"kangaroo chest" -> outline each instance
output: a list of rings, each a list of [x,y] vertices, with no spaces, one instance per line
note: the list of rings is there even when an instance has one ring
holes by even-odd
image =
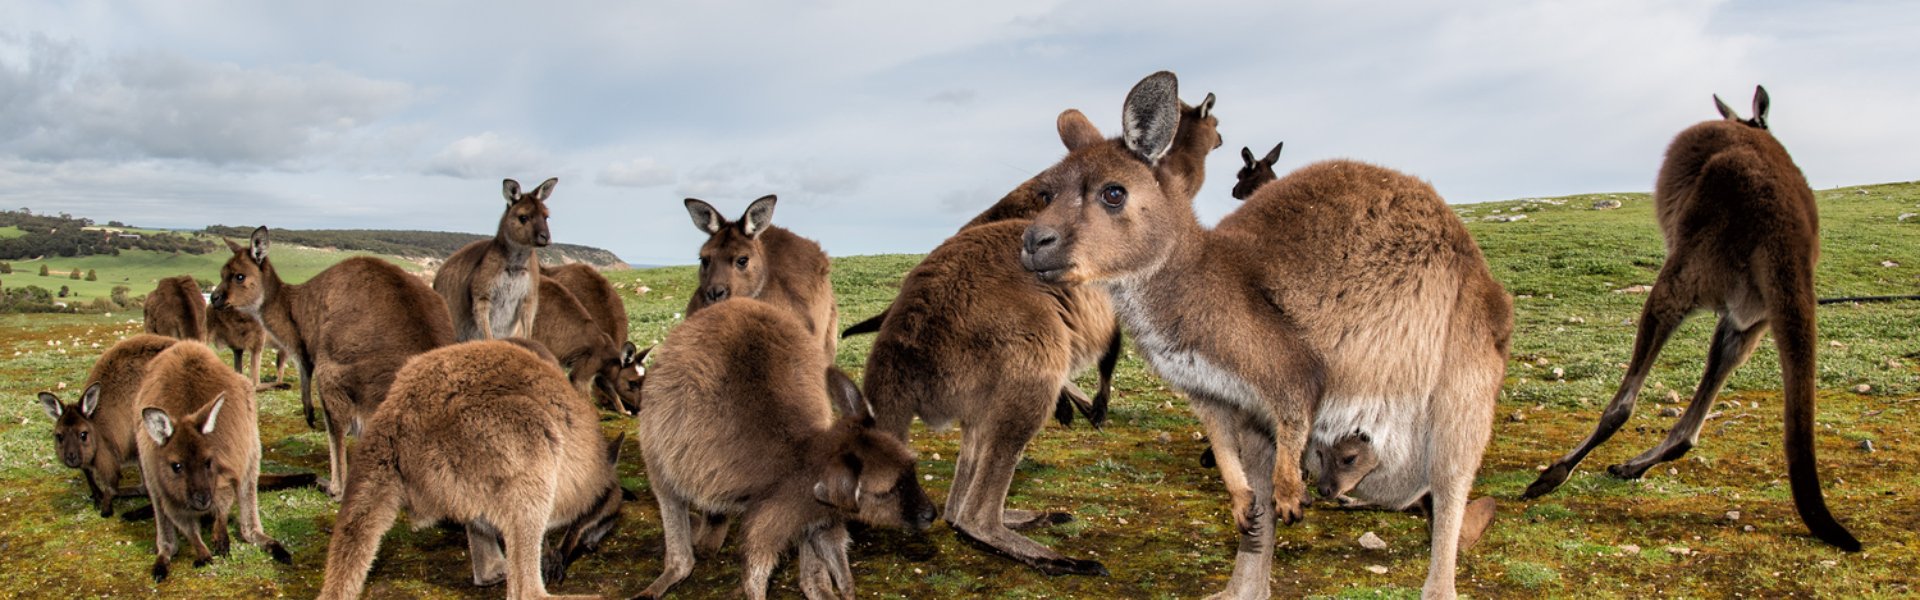
[[[1156,315],[1138,293],[1122,287],[1110,289],[1115,312],[1121,317],[1146,361],[1164,380],[1193,400],[1223,403],[1260,414],[1269,413],[1256,388],[1239,374],[1221,365],[1218,360],[1202,350],[1201,345],[1184,341]]]
[[[493,283],[490,291],[491,303],[490,311],[491,337],[496,339],[512,336],[515,319],[519,314],[521,304],[532,289],[532,273],[522,265],[518,268],[508,267]]]

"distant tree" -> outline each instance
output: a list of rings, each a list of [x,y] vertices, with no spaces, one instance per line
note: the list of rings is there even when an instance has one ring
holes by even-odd
[[[130,291],[130,287],[123,285],[115,285],[110,292],[110,299],[116,304],[123,306],[131,306],[132,304],[128,295]]]
[[[107,298],[95,297],[91,304],[92,311],[104,313],[118,310],[121,308]]]
[[[107,224],[111,227],[126,227],[125,223],[115,220],[110,220]]]
[[[65,298],[70,295],[70,291],[68,286],[62,285],[58,291],[57,296],[61,298]]]
[[[98,280],[96,271],[93,269],[89,269],[85,276],[85,281],[96,281]]]
[[[44,277],[50,275],[50,271],[47,265],[44,264],[40,266],[39,275]]]
[[[0,274],[12,274],[12,267],[10,263],[6,262],[0,262]]]
[[[82,279],[82,274],[79,269],[75,268],[70,273],[69,278],[73,280],[78,280]]]

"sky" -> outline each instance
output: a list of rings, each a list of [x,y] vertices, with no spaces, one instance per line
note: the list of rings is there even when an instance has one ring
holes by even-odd
[[[691,264],[703,239],[681,205],[695,196],[736,217],[757,196],[778,194],[774,222],[819,241],[833,255],[926,252],[1007,191],[1065,155],[1053,119],[1073,107],[1116,136],[1124,93],[1149,72],[1173,70],[1189,103],[1214,92],[1225,145],[1211,156],[1196,210],[1209,223],[1238,206],[1229,196],[1242,145],[1260,154],[1284,140],[1281,172],[1329,157],[1368,160],[1424,178],[1453,204],[1594,192],[1649,191],[1665,145],[1683,127],[1714,116],[1714,93],[1747,115],[1754,84],[1765,84],[1773,100],[1769,123],[1817,188],[1919,179],[1920,4],[1890,1],[1756,2],[1707,0],[1283,2],[1044,0],[946,2],[360,1],[327,2],[0,0],[0,205],[168,228],[265,224],[271,227],[416,229],[492,233],[504,204],[500,179],[561,179],[549,203],[555,240],[608,248],[633,264]]]

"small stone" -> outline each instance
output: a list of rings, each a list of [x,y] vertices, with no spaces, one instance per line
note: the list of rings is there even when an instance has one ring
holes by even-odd
[[[1640,553],[1641,549],[1639,546],[1632,544],[1623,544],[1617,547],[1623,554],[1636,555]]]
[[[1565,370],[1561,367],[1554,367],[1551,372],[1556,379],[1563,379],[1565,375]]]
[[[1680,394],[1675,390],[1668,390],[1664,398],[1667,403],[1678,403],[1681,399]]]
[[[1547,470],[1548,466],[1544,464],[1540,464],[1535,467],[1536,472],[1543,472]]]
[[[1901,213],[1897,218],[1897,220],[1903,222],[1916,217],[1920,217],[1920,214],[1912,213]]]
[[[1534,364],[1538,366],[1546,366],[1550,364],[1548,359],[1544,357],[1539,357],[1535,359]]]
[[[1684,546],[1670,546],[1665,548],[1666,551],[1671,554],[1682,557],[1687,556],[1691,553],[1690,549]]]
[[[1847,348],[1847,345],[1840,342],[1836,340],[1830,340],[1828,345],[1832,348],[1841,349]]]
[[[1669,475],[1677,475],[1678,472],[1677,468],[1669,467],[1667,471]]]
[[[1889,260],[1881,261],[1881,266],[1887,268],[1892,268],[1900,266],[1897,262]]]
[[[1123,517],[1117,517],[1116,520],[1119,525],[1128,525],[1129,521]]]
[[[1567,319],[1567,323],[1572,324],[1579,324],[1587,322],[1584,318],[1578,316],[1572,316]]]
[[[1369,531],[1358,538],[1357,542],[1362,547],[1369,550],[1382,550],[1387,548],[1388,544],[1373,532]]]
[[[1829,568],[1837,566],[1837,561],[1833,560],[1824,560],[1819,563],[1822,567],[1827,567]]]
[[[1371,565],[1364,568],[1373,573],[1382,575],[1386,574],[1390,571],[1386,566],[1378,565]]]
[[[1509,422],[1521,422],[1525,421],[1525,417],[1524,412],[1516,411],[1509,415]]]
[[[1868,393],[1872,391],[1872,387],[1867,384],[1861,384],[1853,387],[1852,389],[1855,393],[1862,394]]]
[[[1864,452],[1873,453],[1876,449],[1872,440],[1868,439],[1869,440],[1861,440],[1857,447]]]
[[[1190,436],[1194,441],[1198,441],[1206,439],[1204,434],[1198,431],[1190,432]]]
[[[1740,528],[1744,532],[1752,532],[1756,531],[1755,526],[1748,524],[1750,525],[1745,525]]]
[[[931,474],[927,474],[923,476],[923,479],[930,482],[934,480],[934,476]]]
[[[66,382],[62,381],[61,382],[57,382],[56,386],[56,390],[65,390],[67,386]]]
[[[1729,521],[1739,521],[1742,515],[1740,511],[1736,510],[1730,510],[1725,513],[1725,518]]]
[[[1156,436],[1156,440],[1161,443],[1170,443],[1172,440],[1172,436],[1168,433],[1163,431]]]
[[[1608,210],[1620,208],[1623,204],[1618,200],[1608,199],[1594,202],[1591,207],[1595,210]]]
[[[1682,411],[1677,407],[1665,407],[1659,412],[1660,416],[1670,418],[1681,416]]]
[[[936,452],[937,453],[932,453],[931,458],[933,460],[941,460],[941,456],[940,454]]]
[[[1619,294],[1643,294],[1650,293],[1652,287],[1649,285],[1640,284],[1642,285],[1635,285],[1615,290],[1614,293]]]

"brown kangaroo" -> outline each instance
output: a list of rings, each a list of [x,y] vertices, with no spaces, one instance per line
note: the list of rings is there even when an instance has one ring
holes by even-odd
[[[136,402],[141,383],[153,358],[176,342],[175,338],[142,333],[123,340],[100,355],[90,373],[80,401],[65,405],[52,393],[43,391],[37,394],[44,410],[55,423],[53,432],[57,454],[66,466],[81,470],[92,500],[103,518],[113,515],[112,502],[117,496],[139,496],[147,494],[144,487],[120,489],[121,468],[137,460],[136,431],[139,418]]]
[[[263,352],[269,344],[268,336],[257,320],[228,305],[207,311],[208,329],[213,341],[220,345],[226,345],[233,354],[235,371],[247,372],[256,388],[260,388],[260,371]],[[276,354],[275,369],[275,381],[283,381],[286,351],[274,343]],[[251,354],[251,367],[243,366],[244,359]]]
[[[1273,167],[1281,153],[1285,142],[1280,142],[1262,158],[1256,159],[1249,148],[1243,147],[1241,154],[1244,164],[1237,174],[1236,184],[1231,193],[1234,199],[1247,200],[1262,186],[1278,179]]]
[[[155,290],[146,296],[143,307],[145,332],[187,340],[206,341],[207,306],[197,282],[188,274],[158,280]]]
[[[143,426],[136,435],[143,480],[150,494],[155,519],[157,556],[150,572],[156,583],[168,578],[172,557],[178,548],[178,536],[184,535],[195,551],[194,567],[204,566],[214,556],[228,553],[228,516],[236,510],[241,539],[256,545],[283,564],[291,564],[291,556],[281,544],[269,536],[262,527],[257,496],[261,452],[253,390],[239,374],[227,368],[208,346],[201,344],[174,344],[151,359],[138,398]],[[211,516],[213,536],[211,551],[202,538],[199,525],[204,516]]]
[[[262,225],[251,234],[249,247],[226,241],[233,254],[221,269],[221,281],[212,295],[214,307],[232,306],[258,320],[275,343],[293,354],[299,371],[303,405],[309,426],[313,426],[312,396],[317,395],[325,412],[331,470],[326,490],[337,500],[344,491],[346,472],[346,436],[358,434],[361,419],[371,413],[386,396],[396,371],[413,356],[454,342],[453,328],[443,302],[421,279],[384,260],[363,256],[348,258],[322,271],[303,284],[284,284],[268,257],[269,231]]]
[[[1370,436],[1361,432],[1354,432],[1332,440],[1314,440],[1310,442],[1307,460],[1303,463],[1314,477],[1319,498],[1335,502],[1341,507],[1350,509],[1385,508],[1365,500],[1356,499],[1347,495],[1381,465],[1380,458],[1374,449]],[[1459,550],[1465,552],[1477,543],[1486,530],[1495,512],[1495,501],[1490,497],[1482,497],[1468,503],[1461,527]],[[1401,510],[1432,516],[1432,495],[1427,493],[1416,505]]]
[[[437,349],[412,359],[398,372],[389,397],[368,421],[353,455],[355,465],[330,543],[321,599],[345,600],[359,597],[383,536],[404,507],[415,524],[447,520],[466,524],[476,584],[506,582],[508,598],[549,598],[546,582],[556,582],[577,552],[597,544],[616,524],[622,499],[614,468],[621,438],[608,442],[600,431],[597,410],[571,389],[564,373],[525,348],[509,341],[476,341]],[[544,532],[566,530],[563,548],[541,552]]]
[[[542,265],[540,274],[552,278],[562,284],[585,308],[610,339],[620,342],[629,342],[629,322],[623,300],[608,279],[590,265],[583,263],[573,263],[552,267]],[[595,400],[604,405],[613,405],[616,400],[597,387],[594,391]],[[637,411],[637,405],[628,407]]]
[[[546,347],[570,373],[569,380],[584,398],[596,391],[610,399],[609,410],[631,415],[638,410],[642,377],[639,365],[647,353],[637,351],[631,342],[611,338],[583,305],[557,280],[539,275],[540,312],[536,317],[533,339]]]
[[[536,250],[551,243],[546,202],[557,182],[557,178],[550,178],[530,192],[522,193],[517,180],[503,180],[503,193],[509,205],[500,218],[495,238],[472,242],[448,257],[435,276],[432,287],[444,300],[461,341],[510,337],[531,337],[538,306],[536,283],[539,262]]]
[[[813,335],[819,338],[828,358],[834,357],[837,346],[837,307],[831,286],[829,258],[817,243],[771,223],[777,197],[769,194],[752,202],[738,221],[728,221],[708,203],[689,197],[684,203],[696,227],[710,236],[699,249],[700,265],[698,285],[684,312],[689,316],[706,307],[730,297],[752,297],[792,310]]]
[[[910,526],[923,531],[938,514],[919,486],[913,455],[905,443],[881,430],[853,383],[818,351],[818,338],[789,310],[746,297],[711,305],[676,327],[659,347],[648,379],[637,435],[665,532],[665,570],[640,596],[659,598],[693,570],[695,537],[690,511],[730,516],[742,523],[743,589],[751,600],[765,599],[769,578],[781,555],[797,544],[800,589],[810,598],[853,598],[854,587],[846,554],[848,519],[879,526]],[[837,400],[842,416],[835,420],[831,407]]]
[[[1357,430],[1371,434],[1382,465],[1353,491],[1364,500],[1403,507],[1432,490],[1432,560],[1422,595],[1451,599],[1461,520],[1490,430],[1511,332],[1511,304],[1461,223],[1431,187],[1405,174],[1353,161],[1327,161],[1306,167],[1266,186],[1211,231],[1200,225],[1189,201],[1170,196],[1157,169],[1172,146],[1180,119],[1175,76],[1161,71],[1136,84],[1123,106],[1123,136],[1110,142],[1095,135],[1065,135],[1071,153],[1036,179],[1053,200],[1024,233],[1021,263],[1043,281],[1094,284],[1107,291],[1146,361],[1171,385],[1186,394],[1211,439],[1241,534],[1233,576],[1221,597],[1268,597],[1276,519],[1298,522],[1306,495],[1299,466],[1310,435],[1331,437]],[[1081,116],[1075,129],[1094,130]]]
[[[1654,202],[1668,254],[1643,309],[1630,362],[1618,392],[1604,410],[1594,434],[1548,468],[1524,492],[1529,499],[1555,490],[1592,449],[1604,442],[1628,420],[1645,377],[1672,333],[1690,313],[1705,307],[1720,315],[1702,378],[1687,410],[1659,445],[1607,471],[1621,478],[1636,479],[1655,464],[1679,458],[1695,445],[1709,408],[1731,371],[1747,360],[1770,327],[1780,356],[1785,402],[1785,449],[1793,497],[1800,516],[1815,537],[1849,552],[1862,546],[1829,512],[1821,492],[1814,447],[1816,322],[1813,280],[1819,249],[1816,201],[1798,166],[1767,128],[1768,94],[1756,86],[1752,119],[1742,119],[1715,95],[1722,119],[1703,122],[1681,132],[1670,144],[1656,184]]]
[[[1104,354],[1106,362],[1117,359],[1118,329],[1112,309],[1101,290],[1084,286],[1044,284],[1022,269],[1017,260],[1027,220],[1008,218],[965,228],[938,247],[907,275],[881,326],[865,371],[866,395],[872,401],[882,429],[905,440],[915,414],[935,429],[958,423],[965,431],[946,505],[946,520],[960,535],[1049,574],[1105,575],[1107,569],[1098,561],[1069,558],[1014,531],[1071,520],[1069,513],[1007,509],[1006,496],[1023,449],[1044,425],[1050,406],[1070,415],[1065,399],[1079,394],[1068,378]],[[1211,95],[1199,105],[1181,110],[1183,122],[1190,123],[1172,158],[1163,164],[1168,193],[1191,199],[1204,182],[1204,157],[1220,143]],[[1022,186],[987,214],[1012,215],[1009,205],[1045,206],[1053,192],[1030,183]],[[1098,137],[1098,131],[1077,127],[1085,121],[1075,110],[1057,121],[1070,146],[1083,136]],[[1110,363],[1103,362],[1102,392],[1089,421],[1103,420]]]

